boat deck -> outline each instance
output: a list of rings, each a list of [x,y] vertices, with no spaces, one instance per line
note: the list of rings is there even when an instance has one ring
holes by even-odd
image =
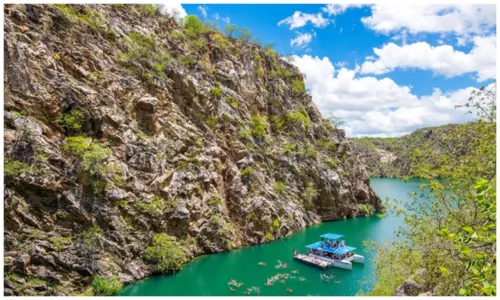
[[[310,256],[302,254],[298,254],[297,256],[294,256],[294,259],[296,259],[307,264],[314,266],[321,269],[326,269],[332,266],[332,263],[327,262],[327,261]]]

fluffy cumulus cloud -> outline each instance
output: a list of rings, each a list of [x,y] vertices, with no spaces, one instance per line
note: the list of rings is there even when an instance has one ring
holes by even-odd
[[[308,55],[294,56],[292,61],[306,76],[305,82],[306,86],[310,91],[314,102],[325,117],[331,113],[347,122],[344,126],[349,136],[400,136],[422,127],[464,122],[472,120],[473,116],[465,114],[464,110],[456,109],[455,105],[465,103],[474,88],[470,87],[443,94],[438,88],[430,95],[418,97],[412,93],[410,87],[399,85],[389,78],[378,79],[370,76],[358,77],[360,66],[350,70],[342,66],[338,71],[327,57],[320,58]]]
[[[372,16],[361,18],[365,26],[379,32],[387,34],[396,31],[407,29],[411,34],[422,33],[453,33],[459,36],[474,34],[481,35],[486,33],[496,26],[496,8],[494,4],[481,5],[473,4],[440,5],[430,4],[402,4],[380,4],[372,5]]]
[[[394,70],[398,68],[416,68],[424,70],[431,70],[436,74],[443,75],[447,77],[458,76],[469,73],[476,73],[478,83],[496,77],[496,36],[491,36],[483,37],[477,36],[473,38],[474,46],[470,52],[466,53],[455,50],[452,46],[446,45],[442,45],[435,47],[430,45],[426,42],[419,42],[400,46],[393,43],[389,43],[380,48],[374,48],[374,52],[377,57],[373,60],[364,62],[361,69],[361,73],[383,74]]]
[[[187,16],[187,14],[183,7],[181,6],[180,2],[172,1],[164,1],[160,6],[161,13],[170,15],[176,18],[177,19]]]
[[[293,47],[299,47],[303,48],[307,46],[312,40],[313,36],[317,36],[315,32],[311,33],[306,33],[296,32],[297,34],[297,36],[290,41],[290,45]]]
[[[323,17],[322,13],[313,14],[309,14],[298,11],[294,11],[296,12],[292,15],[278,22],[278,26],[284,25],[288,25],[289,29],[293,29],[302,27],[310,23],[315,27],[319,28],[323,28],[330,24],[330,20]]]

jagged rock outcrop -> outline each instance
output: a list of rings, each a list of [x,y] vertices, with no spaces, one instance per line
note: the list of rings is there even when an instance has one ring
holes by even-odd
[[[301,73],[273,51],[242,40],[225,37],[213,30],[197,33],[187,32],[172,19],[136,5],[5,5],[5,71],[4,143],[5,147],[4,234],[5,295],[65,295],[82,293],[89,287],[94,276],[118,276],[126,283],[146,277],[156,270],[144,255],[155,233],[165,233],[176,238],[189,257],[277,239],[322,221],[365,215],[359,205],[380,209],[380,200],[369,186],[369,179],[362,164],[352,154],[344,133],[329,127],[304,90]]]

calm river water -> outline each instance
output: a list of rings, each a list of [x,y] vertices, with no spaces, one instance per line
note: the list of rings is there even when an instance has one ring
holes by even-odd
[[[311,295],[341,295],[346,296],[355,295],[362,290],[366,292],[371,288],[375,279],[372,274],[374,266],[372,262],[375,253],[367,249],[362,245],[364,240],[382,241],[394,238],[394,232],[403,222],[402,218],[387,214],[382,218],[378,216],[350,219],[328,222],[315,226],[309,227],[286,238],[262,245],[257,245],[235,250],[225,253],[202,256],[185,265],[181,271],[172,275],[154,276],[127,286],[117,295],[124,296],[182,296],[186,295],[201,296],[243,295],[248,287],[260,287],[260,296]],[[365,256],[365,264],[354,264],[351,271],[334,268],[324,271],[294,261],[292,257],[292,250],[306,251],[304,246],[319,240],[320,235],[328,232],[344,234],[347,245],[358,248],[353,252]],[[408,192],[417,191],[424,180],[412,179],[405,183],[400,179],[372,178],[371,183],[373,188],[382,199],[388,198],[392,199],[409,200]],[[266,279],[278,273],[291,273],[292,270],[297,270],[298,274],[289,274],[297,278],[289,278],[285,283],[275,282],[273,286],[265,286]],[[244,284],[234,292],[229,289],[228,283],[232,278]],[[326,283],[319,278],[321,273],[334,274],[335,278]],[[289,264],[289,269],[274,269],[278,259]],[[257,265],[261,261],[265,262],[266,266]],[[304,277],[305,281],[300,281],[298,277]]]

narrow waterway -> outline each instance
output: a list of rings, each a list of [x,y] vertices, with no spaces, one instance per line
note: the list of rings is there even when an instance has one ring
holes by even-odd
[[[288,237],[267,244],[248,247],[225,253],[209,255],[200,257],[185,265],[181,271],[173,275],[155,276],[127,286],[118,294],[122,296],[162,296],[173,295],[177,296],[192,295],[204,296],[243,295],[248,287],[260,287],[260,296],[309,295],[342,295],[346,296],[355,295],[361,290],[368,291],[374,282],[373,271],[374,266],[372,262],[375,253],[370,251],[363,246],[363,240],[381,241],[394,238],[394,232],[403,222],[402,218],[387,214],[383,217],[377,216],[342,220],[330,222],[307,228]],[[351,271],[334,268],[324,271],[297,262],[292,259],[292,250],[306,251],[304,246],[319,240],[320,235],[328,232],[344,234],[347,245],[358,248],[352,252],[365,256],[365,265],[354,264]],[[388,199],[410,200],[408,192],[418,191],[423,181],[418,179],[412,179],[405,183],[398,179],[372,178],[371,183],[373,188],[382,199]],[[267,279],[279,273],[288,273],[296,278],[289,278],[285,283],[275,282],[273,286],[264,285]],[[234,291],[229,290],[228,282],[232,279],[243,282],[242,286]],[[278,259],[289,265],[289,269],[274,269]],[[320,277],[321,273],[336,275],[327,283],[322,281]],[[265,267],[258,265],[260,261],[267,263]],[[298,270],[297,274],[292,274],[292,270]],[[298,279],[304,277],[304,282]]]

